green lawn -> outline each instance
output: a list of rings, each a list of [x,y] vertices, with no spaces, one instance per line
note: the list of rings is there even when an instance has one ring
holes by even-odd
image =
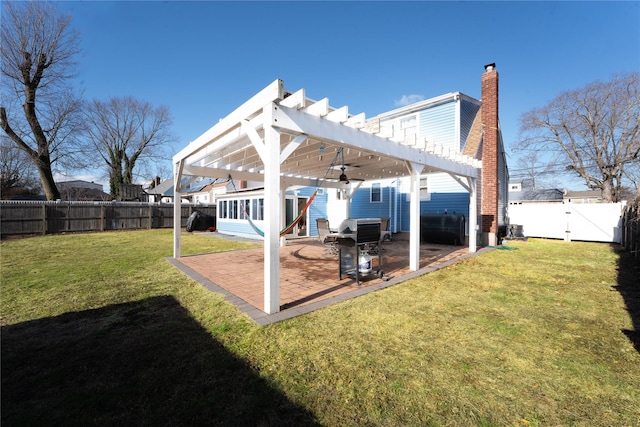
[[[188,279],[163,258],[172,253],[172,230],[141,231],[49,236],[1,242],[2,425],[189,425],[279,426],[284,425],[373,426],[640,426],[640,270],[611,245],[540,240],[509,243],[509,250],[496,250],[396,286],[266,327],[259,327],[217,295]],[[182,240],[183,254],[242,249],[252,245],[186,233]]]

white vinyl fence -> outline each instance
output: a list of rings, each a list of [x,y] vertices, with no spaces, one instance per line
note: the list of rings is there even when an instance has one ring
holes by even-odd
[[[609,242],[621,243],[621,219],[626,203],[573,204],[569,203],[529,203],[531,204],[509,205],[509,220],[511,225],[522,225],[524,236],[558,239],[569,241],[575,240],[582,241]]]

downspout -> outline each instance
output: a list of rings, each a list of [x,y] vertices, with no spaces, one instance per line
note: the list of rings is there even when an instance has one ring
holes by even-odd
[[[454,139],[456,146],[456,151],[459,152],[461,151],[461,134],[460,130],[461,118],[461,109],[460,94],[456,93],[454,97],[455,107],[455,113]]]
[[[389,202],[388,209],[388,215],[391,222],[392,214],[392,189],[390,185],[388,188],[389,190],[388,204]],[[389,227],[391,228],[391,226],[389,223]]]
[[[399,200],[398,193],[399,183],[399,179],[396,179],[395,184],[395,195],[394,200],[395,198],[394,209],[394,224],[393,222],[394,229],[394,233],[398,233],[398,214],[399,206],[398,198]]]

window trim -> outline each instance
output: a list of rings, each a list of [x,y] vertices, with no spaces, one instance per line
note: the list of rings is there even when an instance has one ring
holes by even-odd
[[[370,203],[383,203],[383,194],[382,187],[380,183],[372,183],[372,184],[370,188]],[[379,200],[374,200],[374,188],[379,194]]]

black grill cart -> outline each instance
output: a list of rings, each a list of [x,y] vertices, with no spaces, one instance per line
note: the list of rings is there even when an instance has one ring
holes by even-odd
[[[344,274],[355,278],[357,286],[360,286],[360,278],[375,274],[379,277],[383,276],[381,251],[379,247],[381,240],[381,218],[351,218],[343,221],[338,228],[337,239],[337,244],[339,251],[339,279],[341,280]],[[377,269],[374,271],[372,264],[373,260],[368,253],[372,249],[377,249]]]

